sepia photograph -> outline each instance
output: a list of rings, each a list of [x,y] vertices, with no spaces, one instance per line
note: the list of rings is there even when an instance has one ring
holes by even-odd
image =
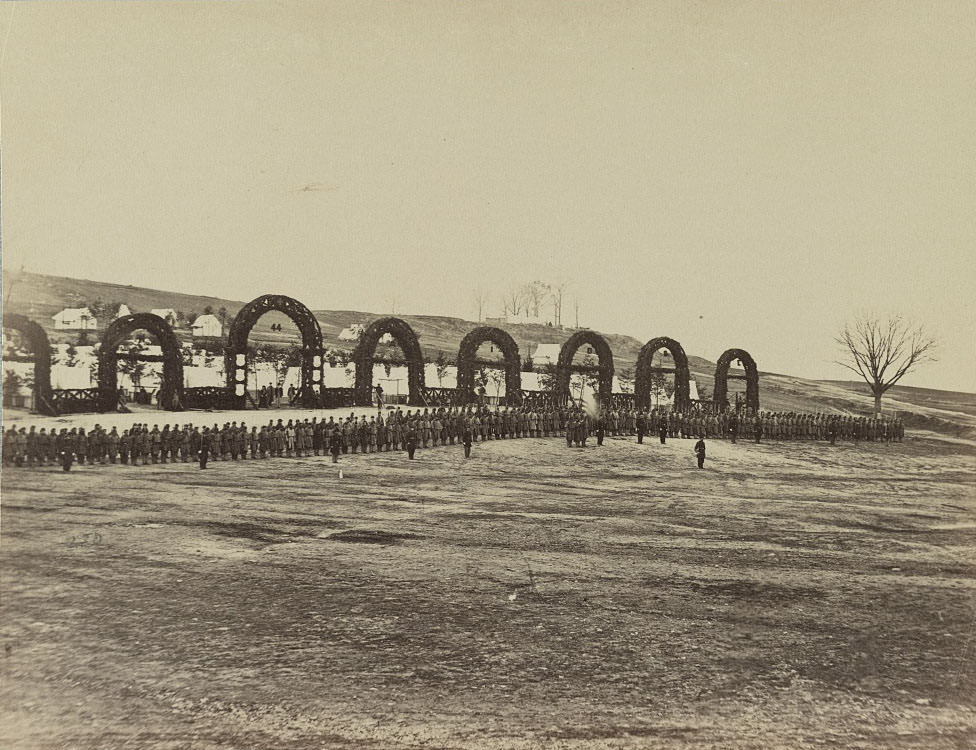
[[[4,750],[632,750],[966,750],[976,747],[976,10],[973,0],[320,0],[0,0],[0,276],[2,280],[0,531],[0,747]]]

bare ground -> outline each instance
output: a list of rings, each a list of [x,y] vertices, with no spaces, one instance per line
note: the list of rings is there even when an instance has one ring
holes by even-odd
[[[1,747],[6,748],[612,748],[966,748],[976,746],[974,495],[974,445],[925,435],[899,445],[711,444],[706,472],[695,469],[690,440],[658,444],[609,439],[604,448],[568,449],[559,439],[506,441],[477,445],[469,462],[458,447],[421,452],[413,463],[400,453],[342,457],[343,480],[326,458],[215,463],[205,473],[190,464],[3,471]]]

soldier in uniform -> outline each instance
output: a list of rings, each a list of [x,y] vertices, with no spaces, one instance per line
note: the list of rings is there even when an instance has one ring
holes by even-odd
[[[48,439],[46,445],[47,452],[46,454],[48,462],[53,465],[57,463],[59,456],[57,437],[53,426],[48,434]]]
[[[419,446],[423,448],[427,448],[431,447],[432,433],[432,429],[430,420],[428,410],[424,409],[423,415],[420,421],[420,425]]]
[[[79,465],[84,465],[87,454],[88,446],[88,440],[84,428],[79,428],[77,433],[74,436],[74,452]]]
[[[342,438],[341,433],[337,430],[333,430],[330,435],[329,440],[329,449],[332,456],[332,462],[337,464],[339,454],[342,449]]]
[[[25,440],[25,445],[26,461],[28,466],[32,466],[36,463],[39,463],[38,459],[37,438],[36,428],[32,425],[26,435]]]
[[[466,459],[471,457],[472,433],[470,427],[465,427],[461,436],[464,449],[464,455]]]
[[[14,438],[16,431],[14,427],[9,427],[8,429],[2,432],[2,464],[9,467],[12,463],[14,458],[13,453]]]
[[[122,434],[119,438],[118,446],[120,463],[128,465],[129,460],[129,456],[132,449],[132,437],[129,430],[123,430]],[[133,457],[133,465],[134,463],[134,455]]]
[[[170,444],[170,427],[167,423],[160,432],[159,451],[160,462],[165,465],[169,454]]]
[[[105,445],[109,460],[113,464],[115,464],[117,459],[119,442],[119,437],[116,426],[113,425],[111,429],[105,437]]]
[[[417,432],[412,423],[408,427],[406,434],[405,443],[409,460],[413,460],[415,451],[417,444]]]
[[[443,425],[440,418],[440,414],[436,411],[432,414],[431,426],[433,445],[435,447],[442,443],[442,435]]]
[[[234,448],[241,459],[245,459],[246,461],[249,440],[249,436],[246,425],[243,421],[239,427],[235,436],[235,444]]]
[[[158,463],[162,444],[162,436],[157,424],[156,426],[155,424],[149,434],[149,449],[152,462],[154,464]]]
[[[184,426],[180,448],[181,461],[185,463],[190,461],[192,457],[198,455],[199,447],[194,447],[193,442],[193,434],[196,429],[192,424],[189,423]]]
[[[398,451],[402,449],[403,441],[403,426],[402,415],[398,412],[393,420],[392,429],[392,440],[393,448]]]
[[[39,462],[41,466],[46,465],[48,459],[51,454],[51,446],[53,434],[53,427],[50,436],[42,426],[37,436],[37,453]]]
[[[70,472],[75,453],[75,439],[76,437],[74,427],[71,432],[65,435],[60,456],[62,468],[64,472]]]
[[[317,418],[313,418],[311,427],[312,437],[312,449],[315,456],[320,456],[323,448],[324,428],[324,422],[318,422]]]
[[[695,444],[694,451],[696,455],[699,469],[703,469],[706,455],[705,437],[703,433],[699,438],[698,442]]]
[[[247,437],[247,449],[249,449],[251,459],[258,459],[260,454],[260,447],[259,442],[258,429],[256,425],[253,425],[250,432]]]
[[[368,438],[368,448],[370,453],[376,453],[378,442],[379,437],[378,432],[378,427],[375,416],[371,416],[367,430]]]
[[[203,442],[201,434],[198,427],[187,425],[186,434],[184,441],[185,448],[182,461],[187,462],[191,456],[198,456]]]
[[[258,450],[262,459],[267,459],[272,444],[270,431],[267,425],[262,425],[258,435]]]
[[[200,469],[206,469],[212,444],[216,442],[219,438],[215,438],[208,434],[208,430],[205,426],[203,435],[201,436],[200,445],[198,452],[199,466]]]

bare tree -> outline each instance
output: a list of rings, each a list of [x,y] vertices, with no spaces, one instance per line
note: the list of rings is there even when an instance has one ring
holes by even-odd
[[[484,318],[484,309],[488,302],[489,296],[487,291],[482,288],[474,290],[473,295],[474,302],[478,312],[478,322],[481,322]]]
[[[835,341],[845,352],[845,359],[836,361],[842,366],[861,376],[869,385],[874,396],[876,414],[880,413],[882,395],[921,363],[935,360],[933,353],[937,343],[935,339],[927,335],[922,325],[917,325],[898,316],[883,321],[872,315],[865,315],[846,325]]]
[[[505,315],[514,318],[522,311],[524,303],[524,288],[521,286],[513,286],[501,299]]]
[[[543,302],[550,293],[550,285],[537,280],[523,286],[526,303],[526,312],[537,318],[540,316],[540,309]]]
[[[553,303],[554,321],[554,325],[561,326],[562,322],[561,318],[562,312],[563,298],[569,285],[564,280],[556,283],[549,285],[550,296]]]

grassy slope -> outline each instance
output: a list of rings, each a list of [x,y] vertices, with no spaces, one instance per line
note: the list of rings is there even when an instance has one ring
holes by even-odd
[[[66,340],[75,336],[53,331],[52,316],[66,306],[83,304],[94,299],[126,303],[133,312],[164,308],[200,313],[207,304],[217,310],[223,306],[233,316],[245,302],[101,282],[27,273],[4,274],[4,301],[14,284],[7,311],[28,315],[42,324],[54,341]],[[871,402],[865,383],[818,381],[771,373],[762,373],[761,397],[764,408],[777,410],[866,412]],[[886,396],[886,406],[911,412],[917,426],[928,426],[945,431],[976,429],[976,399],[972,394],[897,386]],[[449,357],[456,353],[463,336],[479,324],[473,321],[444,316],[400,315],[416,330],[426,355],[434,357],[441,351]],[[338,334],[349,325],[367,322],[381,316],[374,313],[345,310],[315,310],[326,344],[347,349],[348,343],[338,341]],[[561,343],[570,335],[569,331],[528,324],[503,326],[517,342],[524,357],[538,343]],[[252,333],[253,339],[260,342],[289,342],[294,340],[294,329],[283,315],[270,313],[259,320]],[[633,369],[642,341],[626,335],[602,333],[611,345],[617,371]],[[713,384],[714,362],[689,354],[692,377],[711,391]],[[271,332],[270,325],[276,322],[286,323],[283,333]],[[178,331],[182,338],[189,338],[189,330]]]

